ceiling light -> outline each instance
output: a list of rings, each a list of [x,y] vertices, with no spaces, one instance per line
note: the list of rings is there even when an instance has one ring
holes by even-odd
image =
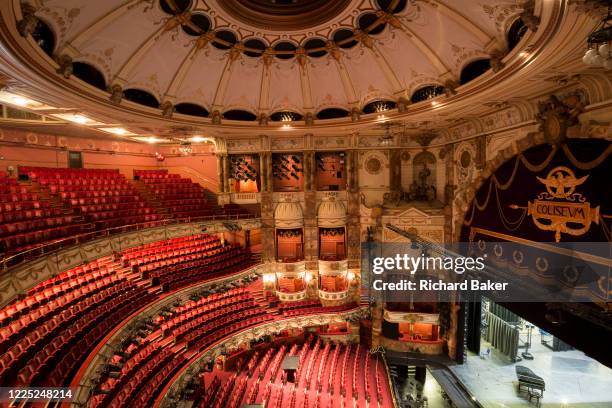
[[[149,143],[153,144],[162,141],[162,139],[157,138],[153,136],[146,138],[146,142]]]
[[[386,111],[390,109],[390,108],[389,104],[385,101],[378,101],[380,102],[376,102],[374,107],[374,111],[378,113]]]
[[[436,101],[432,101],[431,104],[433,107],[436,107],[440,105],[440,103]]]
[[[4,91],[0,91],[0,101],[8,104],[17,106],[22,107],[26,107],[34,109],[47,108],[53,108],[42,104],[38,102],[21,95],[14,94],[10,92]]]
[[[207,141],[208,139],[204,137],[200,136],[195,136],[189,139],[191,140],[189,141],[197,143]]]
[[[91,119],[86,116],[81,114],[69,113],[63,113],[61,114],[55,114],[51,116],[53,116],[60,119],[79,124],[83,125],[87,125],[100,124],[99,122],[97,123]]]
[[[99,130],[116,135],[123,136],[136,136],[136,134],[129,131],[124,128],[120,127],[109,127],[105,128],[99,128]]]
[[[27,106],[30,102],[29,100],[21,97],[15,96],[16,97],[12,98],[12,102],[19,106],[23,106],[23,107]]]
[[[612,2],[609,2],[607,14],[596,28],[591,33],[587,39],[587,49],[582,59],[584,64],[594,66],[601,66],[608,70],[612,70]]]

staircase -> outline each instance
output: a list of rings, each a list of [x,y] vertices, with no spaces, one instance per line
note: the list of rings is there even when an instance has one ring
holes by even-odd
[[[173,218],[171,213],[168,208],[165,207],[154,194],[152,194],[146,185],[142,181],[136,180],[130,180],[134,188],[140,196],[144,198],[147,202],[151,208],[153,208],[164,219],[169,219]]]

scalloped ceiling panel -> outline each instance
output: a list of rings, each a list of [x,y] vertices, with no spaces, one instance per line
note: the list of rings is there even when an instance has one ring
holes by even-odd
[[[209,111],[241,110],[269,114],[276,111],[317,112],[327,108],[350,110],[378,99],[397,100],[399,94],[409,98],[413,91],[425,85],[443,85],[446,79],[459,77],[462,67],[476,59],[487,58],[492,48],[505,48],[505,30],[521,11],[517,5],[505,0],[462,0],[461,4],[448,0],[409,0],[398,14],[382,9],[377,1],[339,0],[330,8],[327,1],[313,0],[278,2],[263,0],[191,0],[184,11],[171,9],[157,0],[46,0],[36,15],[50,26],[56,37],[55,56],[67,53],[76,61],[92,65],[102,73],[108,85],[118,84],[125,89],[140,89],[153,95],[161,102],[197,104]],[[358,30],[359,22],[366,14],[376,16],[377,20],[363,31]],[[228,31],[234,34],[236,43],[228,37]],[[334,36],[338,30],[344,30],[342,36]],[[384,5],[398,3],[385,1]]]

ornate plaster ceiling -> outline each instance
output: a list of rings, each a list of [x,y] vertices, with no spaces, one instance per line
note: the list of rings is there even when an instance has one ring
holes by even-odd
[[[458,81],[462,68],[471,62],[506,50],[506,29],[522,10],[513,0],[464,0],[457,2],[446,0],[385,1],[380,4],[375,0],[353,0],[330,2],[312,0],[280,5],[264,0],[161,0],[104,0],[41,0],[35,15],[51,27],[56,37],[55,56],[68,55],[75,62],[84,62],[97,68],[104,76],[107,86],[119,85],[124,89],[137,89],[149,92],[161,103],[191,103],[222,114],[230,110],[245,110],[256,115],[287,111],[314,115],[326,108],[361,109],[372,100],[409,98],[413,92],[423,86]],[[313,18],[292,18],[292,13]],[[256,17],[266,13],[268,20]]]

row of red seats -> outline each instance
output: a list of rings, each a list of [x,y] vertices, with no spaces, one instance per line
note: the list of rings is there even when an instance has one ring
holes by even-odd
[[[218,206],[215,201],[209,201],[209,193],[198,184],[187,178],[177,177],[171,177],[165,172],[143,172],[135,169],[134,174],[138,176],[151,193],[157,196],[165,207],[169,208],[173,218],[178,219],[202,217],[208,217],[223,214],[223,209]]]
[[[297,316],[305,314],[313,314],[334,313],[349,310],[355,308],[357,305],[350,303],[336,306],[330,306],[326,307],[322,306],[301,308],[291,310],[287,310],[283,311],[283,315],[288,317],[293,316]]]
[[[183,241],[141,250],[125,253],[121,256],[121,261],[124,266],[128,266],[141,265],[174,257],[182,256],[193,253],[212,250],[216,249],[221,247],[221,242],[217,237],[203,236],[200,240]]]
[[[227,259],[231,252],[237,253],[240,250],[236,247],[230,246],[213,246],[209,244],[210,248],[200,248],[196,247],[191,249],[191,251],[184,255],[174,256],[159,260],[151,259],[148,263],[144,263],[138,266],[137,270],[143,274],[143,276],[156,277],[162,276],[175,271],[209,265]],[[160,272],[160,269],[164,269],[167,267],[169,268]]]
[[[6,224],[32,220],[35,219],[39,220],[59,217],[65,213],[60,209],[46,207],[48,208],[34,209],[21,209],[9,212],[0,213],[0,225],[2,222]],[[56,224],[51,220],[51,226]]]
[[[210,407],[211,401],[213,401],[214,397],[218,392],[221,385],[221,381],[216,375],[208,387],[206,387],[205,391],[201,398],[199,403],[197,404],[197,408],[206,408]]]
[[[19,175],[27,175],[32,180],[36,180],[40,178],[77,179],[84,177],[93,178],[115,178],[121,175],[117,169],[83,169],[61,168],[54,168],[31,166],[19,166],[18,171]]]
[[[266,322],[272,319],[270,315],[265,310],[254,308],[224,318],[220,321],[210,323],[199,328],[198,331],[193,331],[185,335],[185,340],[187,343],[188,347],[193,347],[199,351],[230,335],[241,330]]]
[[[266,313],[263,309],[257,307],[247,289],[237,288],[226,292],[213,294],[194,301],[189,301],[161,314],[153,320],[154,327],[160,327],[165,333],[163,337],[155,335],[157,329],[150,329],[150,333],[139,334],[143,340],[133,340],[127,345],[111,359],[111,373],[104,378],[89,403],[90,408],[106,406],[119,407],[127,405],[148,406],[152,405],[153,399],[169,378],[185,361],[185,348],[173,347],[174,343],[180,340],[181,333],[170,333],[168,323],[183,330],[195,330],[189,322],[193,323],[196,315],[206,320],[211,324],[206,329],[205,334],[218,340],[228,334],[228,323],[242,321],[241,328],[255,322],[254,317]],[[139,390],[134,389],[134,378],[138,378]],[[127,389],[134,395],[128,397]],[[246,307],[236,308],[237,303]],[[237,330],[237,325],[232,330]],[[245,303],[245,298],[249,303]]]
[[[207,262],[199,263],[194,262],[184,265],[180,273],[175,273],[166,271],[154,273],[150,275],[161,283],[165,289],[174,289],[195,282],[214,279],[223,276],[229,275],[245,269],[255,262],[251,259],[251,254],[246,250],[241,250],[241,254],[232,256],[232,253],[225,254],[229,259],[211,264]]]
[[[73,224],[63,227],[48,228],[43,230],[39,230],[12,235],[5,237],[1,241],[5,253],[8,252],[12,253],[22,251],[33,248],[42,243],[49,242],[80,234],[82,231],[82,223]]]
[[[52,204],[48,201],[44,200],[38,201],[20,201],[16,202],[10,201],[0,201],[0,213],[5,213],[19,211],[23,210],[36,209],[50,208]]]
[[[87,281],[92,280],[96,280],[100,277],[103,277],[115,273],[114,267],[107,258],[101,258],[85,264],[80,265],[65,271],[49,279],[42,282],[30,289],[27,293],[30,296],[47,289],[51,289],[56,286],[75,278],[84,277]]]
[[[167,169],[156,169],[154,170],[134,170],[133,172],[135,177],[144,178],[150,178],[154,179],[159,178],[179,178],[180,176],[176,174],[169,174]]]
[[[197,316],[191,316],[187,315],[178,317],[176,321],[171,324],[166,325],[167,330],[171,330],[171,335],[174,339],[179,340],[187,333],[192,333],[207,325],[224,324],[227,318],[236,316],[244,312],[254,311],[256,313],[261,313],[261,310],[256,310],[257,306],[251,298],[234,303],[234,302],[221,306],[217,305],[213,308],[203,310],[201,315]]]
[[[26,370],[21,379],[23,385],[32,384],[33,378],[44,374],[43,363],[49,363],[49,356],[53,357],[58,349],[54,348],[47,348],[50,339],[54,339],[67,330],[81,329],[83,326],[99,320],[105,313],[114,311],[115,307],[99,309],[113,299],[121,300],[124,293],[132,293],[133,286],[123,278],[116,275],[112,275],[82,286],[77,285],[73,286],[69,285],[62,288],[62,292],[52,292],[48,298],[44,292],[34,296],[34,303],[28,305],[27,313],[12,316],[12,322],[0,330],[0,349],[5,350],[9,361],[4,361],[4,370],[2,376],[2,384],[9,384],[14,377],[8,374],[13,374],[22,367]],[[68,332],[68,335],[59,346],[64,348],[77,338],[74,332]],[[35,353],[42,353],[37,361],[30,364]]]
[[[133,253],[139,254],[143,251],[147,251],[151,249],[160,248],[176,244],[180,244],[184,242],[197,241],[207,237],[214,239],[217,238],[206,234],[200,234],[196,235],[192,235],[174,238],[166,240],[156,241],[136,247],[128,249],[122,252],[123,256],[126,256]]]
[[[73,217],[69,215],[65,216],[54,216],[49,218],[31,219],[13,223],[7,223],[0,225],[0,237],[34,231],[41,230],[47,228],[71,225],[73,221]]]

